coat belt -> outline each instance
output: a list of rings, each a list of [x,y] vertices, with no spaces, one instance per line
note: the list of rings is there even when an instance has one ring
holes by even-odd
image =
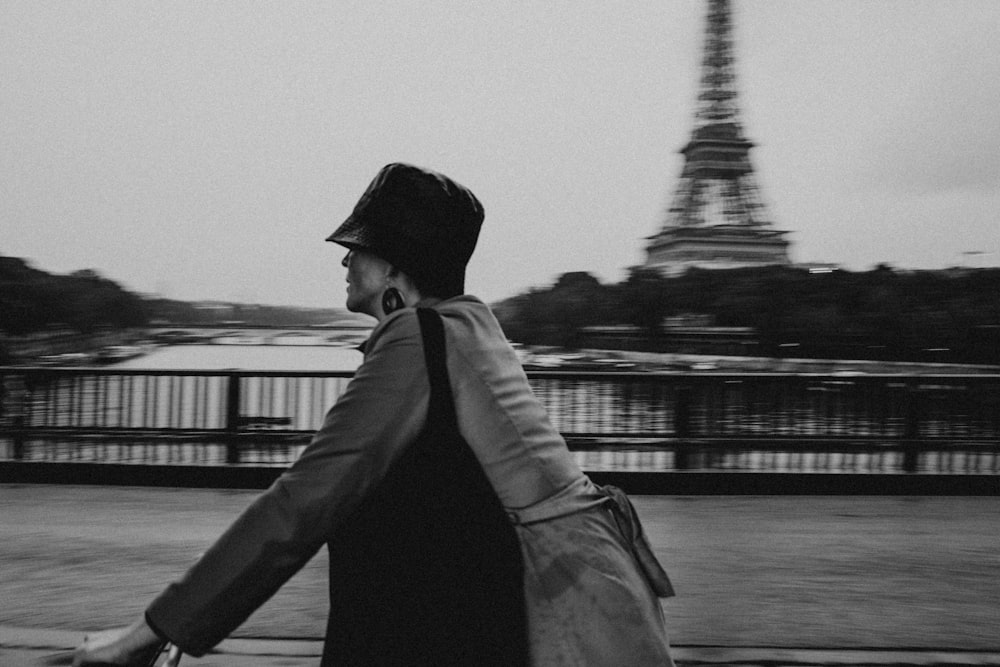
[[[515,525],[526,525],[541,522],[576,513],[606,504],[612,500],[608,496],[600,492],[587,476],[582,476],[557,493],[544,500],[524,508],[515,509],[505,508],[509,520]]]

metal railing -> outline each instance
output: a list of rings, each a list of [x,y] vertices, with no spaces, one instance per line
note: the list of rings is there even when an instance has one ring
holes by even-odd
[[[845,377],[841,375],[756,373],[732,374],[698,373],[664,375],[635,373],[579,374],[545,372],[531,374],[534,390],[548,408],[558,428],[568,436],[709,439],[734,441],[900,439],[996,442],[1000,436],[1000,375],[872,375]]]
[[[531,384],[556,427],[585,458],[599,460],[593,449],[629,454],[635,461],[650,461],[649,452],[659,452],[658,465],[675,470],[698,469],[860,471],[1000,473],[1000,375],[845,375],[756,373],[724,374],[585,373],[542,371],[528,373]],[[193,465],[246,463],[284,465],[293,461],[351,378],[351,372],[215,371],[193,370],[150,371],[117,369],[0,367],[4,392],[0,420],[0,459],[184,463]]]

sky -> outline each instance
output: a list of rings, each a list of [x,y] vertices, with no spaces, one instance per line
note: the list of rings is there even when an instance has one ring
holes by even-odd
[[[0,0],[0,255],[21,257],[54,274],[91,268],[133,291],[186,300],[223,300],[310,307],[344,305],[343,250],[323,240],[348,214],[380,167],[400,160],[441,171],[473,190],[485,206],[486,220],[468,272],[467,291],[491,302],[554,283],[561,273],[587,270],[604,282],[618,282],[645,259],[644,246],[662,224],[683,163],[680,151],[693,130],[707,5],[703,0],[551,0],[497,1],[177,2]],[[789,231],[792,261],[833,263],[861,271],[882,263],[910,269],[1000,265],[1000,4],[992,0],[735,0],[733,9],[738,101],[761,193],[775,228]]]

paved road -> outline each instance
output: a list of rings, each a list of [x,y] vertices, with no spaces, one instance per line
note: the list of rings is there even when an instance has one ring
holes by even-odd
[[[680,595],[664,603],[674,644],[689,647],[764,647],[784,649],[900,649],[1000,652],[1000,497],[855,497],[639,496],[634,499],[653,543],[672,576]],[[0,628],[39,628],[73,633],[127,623],[166,584],[186,567],[257,493],[251,491],[28,485],[0,485]],[[322,552],[233,635],[237,637],[317,638],[323,633],[326,604],[326,560]]]

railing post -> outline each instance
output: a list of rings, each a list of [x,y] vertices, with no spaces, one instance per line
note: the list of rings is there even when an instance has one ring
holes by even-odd
[[[674,415],[674,433],[679,445],[675,452],[675,467],[678,471],[687,469],[689,464],[688,458],[689,456],[687,440],[690,436],[691,428],[690,420],[691,410],[691,388],[687,386],[679,386],[676,391]]]
[[[13,458],[18,461],[23,460],[25,453],[25,417],[22,415],[18,415],[13,418]]]
[[[25,455],[26,429],[28,423],[27,414],[31,407],[30,380],[19,374],[12,374],[8,375],[0,375],[0,419],[9,413],[11,427],[10,432],[12,439],[14,460],[23,460]]]
[[[919,450],[921,401],[920,400],[919,388],[912,383],[907,383],[904,409],[904,428],[903,437],[904,441],[903,470],[909,473],[916,472],[918,468]]]
[[[237,464],[241,461],[238,443],[240,414],[240,375],[236,373],[230,373],[228,377],[226,407],[226,464]]]

